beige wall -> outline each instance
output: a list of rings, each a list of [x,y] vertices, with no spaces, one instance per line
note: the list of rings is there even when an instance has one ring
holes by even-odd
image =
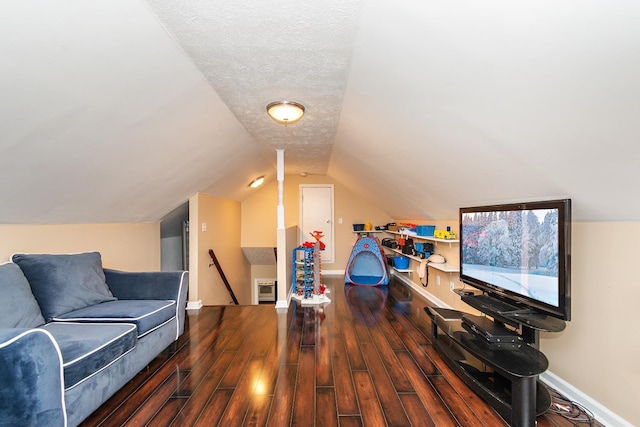
[[[356,239],[352,227],[352,223],[362,223],[369,221],[376,225],[382,225],[392,221],[391,217],[329,177],[312,175],[304,178],[297,175],[286,175],[284,188],[285,220],[286,227],[299,224],[299,185],[304,184],[334,184],[335,263],[323,263],[323,270],[344,270],[353,245]],[[254,195],[244,200],[242,204],[242,245],[247,246],[263,246],[274,247],[276,243],[276,232],[277,182],[272,182]],[[343,218],[343,224],[337,224],[337,218]]]
[[[559,334],[549,334],[541,343],[541,349],[550,360],[550,371],[562,378],[634,425],[640,425],[640,411],[637,406],[640,401],[640,373],[638,369],[640,358],[640,336],[635,325],[640,292],[638,273],[638,242],[640,238],[640,223],[618,222],[581,222],[572,224],[572,318],[565,331]]]
[[[160,228],[159,223],[137,223],[135,224],[85,224],[43,225],[0,225],[0,262],[8,261],[11,254],[20,252],[29,253],[71,253],[97,251],[101,253],[104,267],[130,271],[160,271]]]
[[[215,266],[208,267],[212,260],[208,254],[209,248],[213,250],[240,304],[251,304],[251,277],[250,266],[242,253],[240,244],[241,222],[241,206],[239,202],[203,194],[198,194],[190,199],[190,292],[189,301],[201,300],[203,305],[226,305],[232,301],[222,279]],[[202,227],[202,223],[206,224],[206,232]],[[196,271],[195,276],[191,272]]]
[[[241,242],[243,247],[276,247],[276,241],[277,215],[276,208],[278,199],[277,182],[272,182],[256,190],[254,194],[242,201],[241,208],[242,223],[241,228]],[[289,179],[286,177],[285,182]]]
[[[256,190],[254,194],[243,201],[241,205],[241,214],[242,218],[241,233],[241,245],[245,247],[276,247],[276,236],[277,218],[276,207],[278,194],[277,193],[277,182],[274,182],[261,189]],[[277,269],[275,264],[271,265],[251,265],[252,301],[257,299],[253,284],[256,278],[277,278]]]
[[[640,397],[640,374],[637,368],[640,358],[640,336],[634,326],[640,293],[638,276],[637,243],[640,239],[640,223],[611,223],[578,222],[572,224],[572,319],[563,333],[551,334],[542,334],[540,347],[550,361],[549,371],[634,425],[640,425],[640,412],[637,407]],[[460,297],[449,290],[449,276],[459,287],[463,286],[458,280],[458,275],[437,272],[430,268],[429,284],[426,291],[453,308],[469,312],[475,311],[460,301]],[[452,250],[445,244],[440,243],[435,252],[443,254],[449,261],[459,265],[458,244],[452,244]],[[456,221],[435,221],[438,226],[457,225]],[[441,277],[440,287],[435,284],[437,275]],[[415,272],[410,277],[417,284],[417,276]],[[417,268],[417,263],[412,261],[412,268]]]

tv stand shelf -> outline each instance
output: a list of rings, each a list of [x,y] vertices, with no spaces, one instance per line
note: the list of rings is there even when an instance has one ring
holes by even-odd
[[[434,347],[457,375],[475,392],[494,408],[512,426],[535,426],[535,418],[546,411],[552,405],[549,391],[538,380],[538,375],[547,370],[548,359],[537,348],[538,330],[546,330],[544,321],[529,313],[520,313],[516,316],[502,315],[512,325],[521,321],[522,339],[514,343],[490,343],[483,337],[464,328],[461,316],[474,318],[467,313],[448,309],[425,307],[425,311],[432,320],[432,339]],[[559,327],[553,319],[548,322],[554,330]],[[528,321],[536,324],[537,330],[529,326],[523,321]],[[483,310],[477,300],[472,300],[479,310]],[[478,296],[464,296],[463,300],[474,298]],[[493,318],[499,324],[503,323],[501,319]]]
[[[495,298],[485,295],[466,295],[461,297],[461,300],[470,306],[492,317],[497,321],[517,328],[522,327],[522,337],[525,342],[537,348],[538,346],[538,331],[557,333],[563,331],[567,324],[562,320],[509,305]]]

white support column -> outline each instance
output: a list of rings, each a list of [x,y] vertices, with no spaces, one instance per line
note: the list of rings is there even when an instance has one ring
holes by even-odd
[[[288,290],[291,285],[287,279],[287,257],[289,256],[286,244],[286,236],[284,212],[284,150],[276,149],[277,159],[277,171],[278,193],[277,218],[277,276],[278,284],[276,309],[288,309],[288,305],[287,296]]]
[[[276,149],[277,157],[277,171],[278,193],[277,218],[277,229],[285,229],[284,206],[284,150],[280,149]]]

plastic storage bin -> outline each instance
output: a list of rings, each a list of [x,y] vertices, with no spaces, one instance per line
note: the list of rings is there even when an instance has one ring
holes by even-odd
[[[402,256],[394,256],[394,267],[397,269],[406,269],[409,267],[409,263],[410,259],[408,257]]]
[[[416,228],[416,232],[418,236],[421,236],[430,237],[434,236],[435,229],[435,225],[417,225]]]

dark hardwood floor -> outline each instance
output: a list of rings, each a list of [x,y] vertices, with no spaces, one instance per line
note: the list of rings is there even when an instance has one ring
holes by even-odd
[[[278,314],[272,305],[205,307],[189,314],[187,329],[180,339],[86,420],[82,426],[148,425],[153,426],[379,426],[506,426],[498,414],[468,388],[451,372],[432,347],[429,339],[430,321],[422,309],[428,303],[400,282],[392,282],[387,288],[344,286],[342,277],[325,276],[324,280],[330,292],[331,303],[324,307],[302,307],[294,302],[286,313]],[[569,426],[575,423],[549,412],[538,418],[538,426]]]

